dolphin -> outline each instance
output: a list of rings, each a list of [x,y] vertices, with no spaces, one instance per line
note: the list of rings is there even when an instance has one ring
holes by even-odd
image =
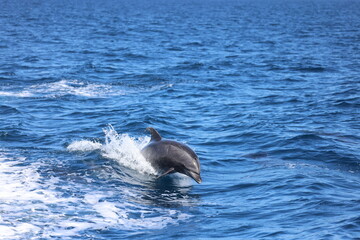
[[[176,172],[184,174],[194,179],[199,185],[202,181],[200,174],[200,166],[199,159],[195,152],[189,147],[184,144],[175,141],[167,140],[163,140],[159,133],[152,127],[148,127],[147,129],[151,134],[151,139],[148,145],[147,145],[140,151],[145,158],[155,169],[159,170],[161,174],[160,177]]]

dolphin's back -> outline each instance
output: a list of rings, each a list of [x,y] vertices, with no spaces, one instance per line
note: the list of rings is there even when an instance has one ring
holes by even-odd
[[[169,167],[182,167],[188,164],[188,161],[196,161],[195,167],[199,168],[198,158],[194,151],[184,144],[169,140],[162,140],[160,141],[156,141],[152,142],[148,145],[141,151],[144,156],[155,168],[159,169],[163,169]]]

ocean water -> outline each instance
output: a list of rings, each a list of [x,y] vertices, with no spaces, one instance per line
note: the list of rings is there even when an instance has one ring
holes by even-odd
[[[355,0],[276,0],[272,1],[224,0],[144,0],[14,1],[0,0],[0,239],[360,239],[360,2]],[[156,180],[156,172],[139,152],[149,141],[148,125],[156,128],[163,137],[185,143],[195,150],[200,159],[203,183],[199,184],[179,173]]]

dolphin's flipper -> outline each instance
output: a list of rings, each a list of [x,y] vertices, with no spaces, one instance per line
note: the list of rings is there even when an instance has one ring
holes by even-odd
[[[166,172],[156,178],[160,178],[174,171],[176,169],[173,168],[171,168],[166,171]]]
[[[145,130],[148,130],[151,134],[151,141],[161,141],[162,137],[160,135],[154,128],[150,127],[149,127]]]

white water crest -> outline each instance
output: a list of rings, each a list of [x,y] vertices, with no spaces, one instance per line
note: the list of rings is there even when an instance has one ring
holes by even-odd
[[[92,83],[84,81],[76,80],[69,80],[65,79],[59,81],[48,83],[35,84],[28,87],[22,89],[18,89],[8,88],[0,89],[0,96],[23,97],[45,97],[54,98],[63,96],[68,95],[80,96],[85,97],[105,97],[119,95],[125,95],[125,90],[109,85],[97,83]]]
[[[28,97],[32,97],[34,96],[33,93],[30,92],[26,90],[18,91],[13,91],[10,90],[6,91],[0,91],[0,96],[9,97],[18,97],[23,98]]]
[[[103,145],[100,143],[95,141],[83,140],[79,140],[81,141],[76,141],[71,143],[67,148],[68,151],[73,152],[77,151],[81,152],[85,152],[97,150],[102,148]]]
[[[129,136],[128,134],[118,134],[113,126],[109,125],[109,127],[103,130],[105,135],[105,143],[103,144],[93,141],[86,140],[74,141],[66,148],[70,151],[76,151],[81,152],[99,150],[102,156],[115,161],[119,164],[126,167],[137,171],[141,173],[152,174],[154,175],[158,173],[146,160],[141,153],[141,149],[150,141],[149,137],[134,138]]]

